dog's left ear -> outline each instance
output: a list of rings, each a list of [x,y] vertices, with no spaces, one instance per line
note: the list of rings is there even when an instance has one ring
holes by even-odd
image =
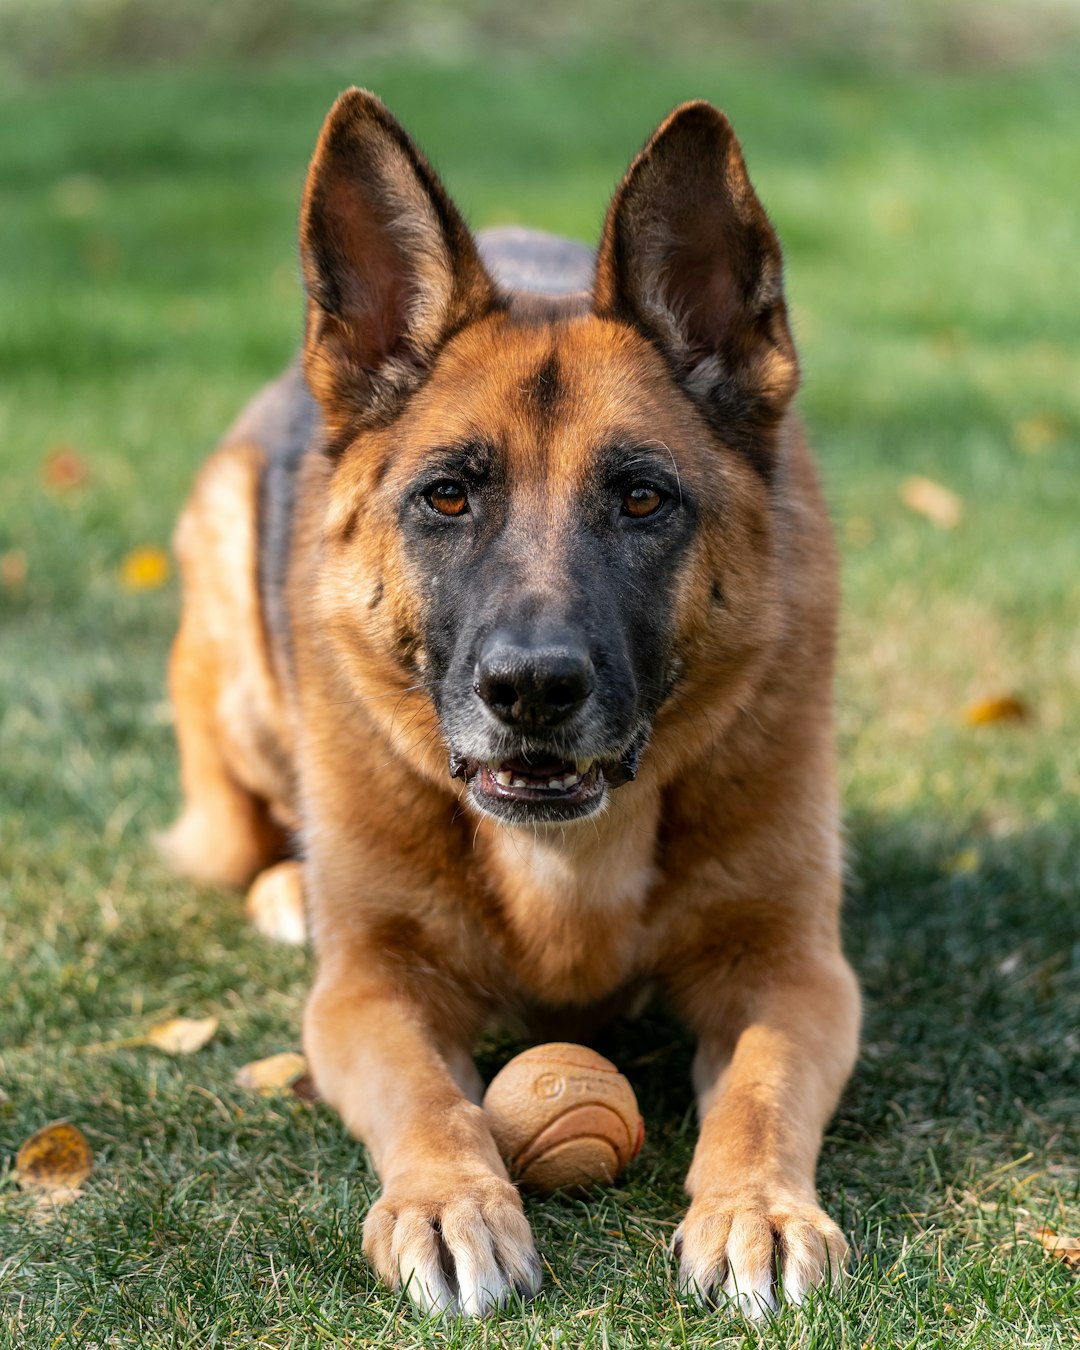
[[[668,117],[632,164],[611,202],[598,254],[593,300],[598,313],[637,325],[662,349],[680,383],[724,436],[740,444],[764,473],[770,468],[769,437],[798,387],[797,357],[787,321],[780,245],[749,180],[738,142],[727,118],[705,101],[682,105]]]
[[[432,169],[406,133],[375,95],[355,87],[340,95],[325,121],[308,173],[301,212],[300,245],[305,287],[309,297],[303,364],[309,384],[323,409],[332,442],[359,426],[391,418],[429,370],[443,341],[463,324],[486,313],[496,302],[496,293],[467,226]]]

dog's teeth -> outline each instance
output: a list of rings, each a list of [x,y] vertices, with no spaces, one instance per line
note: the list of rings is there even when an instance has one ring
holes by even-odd
[[[576,767],[578,776],[581,777],[585,776],[588,772],[593,762],[592,760],[582,760],[580,761],[576,761]]]
[[[561,786],[564,788],[571,788],[577,785],[580,781],[580,775],[570,775],[565,777],[561,781]]]
[[[512,779],[512,786],[516,788],[524,788],[528,786],[527,782],[523,779],[519,778]]]
[[[512,786],[512,775],[507,771],[497,771],[494,776],[497,783],[502,786],[507,787]]]

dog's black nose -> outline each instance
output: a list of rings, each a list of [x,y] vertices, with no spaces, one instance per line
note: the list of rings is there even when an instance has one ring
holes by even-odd
[[[588,651],[572,638],[531,643],[504,632],[495,632],[484,643],[476,669],[475,691],[500,720],[511,726],[552,727],[567,720],[587,701],[593,685],[593,670]]]

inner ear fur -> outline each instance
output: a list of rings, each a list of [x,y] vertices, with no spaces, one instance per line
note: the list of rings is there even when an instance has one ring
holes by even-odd
[[[482,316],[496,304],[496,288],[483,267],[471,233],[427,161],[377,97],[366,91],[351,88],[338,98],[325,121],[309,169],[301,208],[300,251],[308,300],[303,365],[311,389],[323,408],[332,442],[349,431],[390,417],[428,371],[443,341],[465,323]]]
[[[634,161],[611,201],[598,253],[593,303],[599,313],[638,326],[661,348],[680,383],[725,437],[747,452],[763,473],[769,469],[771,435],[798,387],[798,361],[787,320],[780,244],[748,177],[739,144],[727,117],[701,100],[683,105],[670,115]]]

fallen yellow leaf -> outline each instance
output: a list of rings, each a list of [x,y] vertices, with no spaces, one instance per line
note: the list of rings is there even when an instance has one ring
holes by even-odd
[[[923,516],[939,527],[948,529],[955,528],[964,515],[964,502],[955,492],[930,479],[918,475],[905,479],[901,485],[900,493],[903,503],[912,511]]]
[[[965,708],[963,716],[965,722],[970,726],[987,725],[1005,721],[1024,722],[1031,720],[1032,714],[1030,707],[1015,694],[989,696],[971,703]]]
[[[73,1124],[60,1122],[48,1125],[29,1137],[19,1149],[15,1164],[15,1174],[19,1185],[24,1189],[46,1195],[54,1204],[67,1204],[79,1197],[81,1185],[91,1173],[93,1164],[92,1151],[82,1132]]]
[[[124,558],[120,568],[120,582],[124,589],[131,591],[139,591],[157,589],[164,585],[170,574],[170,564],[168,556],[160,549],[153,547],[146,547],[133,550]]]
[[[1049,1255],[1059,1258],[1071,1269],[1080,1271],[1080,1239],[1061,1236],[1046,1228],[1041,1228],[1034,1233],[1035,1238]]]
[[[306,1073],[307,1066],[305,1056],[296,1052],[283,1052],[244,1065],[235,1075],[234,1082],[238,1087],[256,1091],[265,1097],[291,1089],[296,1080]]]
[[[153,1026],[135,1043],[149,1045],[173,1055],[184,1055],[193,1053],[204,1047],[213,1036],[219,1024],[219,1018],[212,1016],[202,1019],[174,1018]]]

